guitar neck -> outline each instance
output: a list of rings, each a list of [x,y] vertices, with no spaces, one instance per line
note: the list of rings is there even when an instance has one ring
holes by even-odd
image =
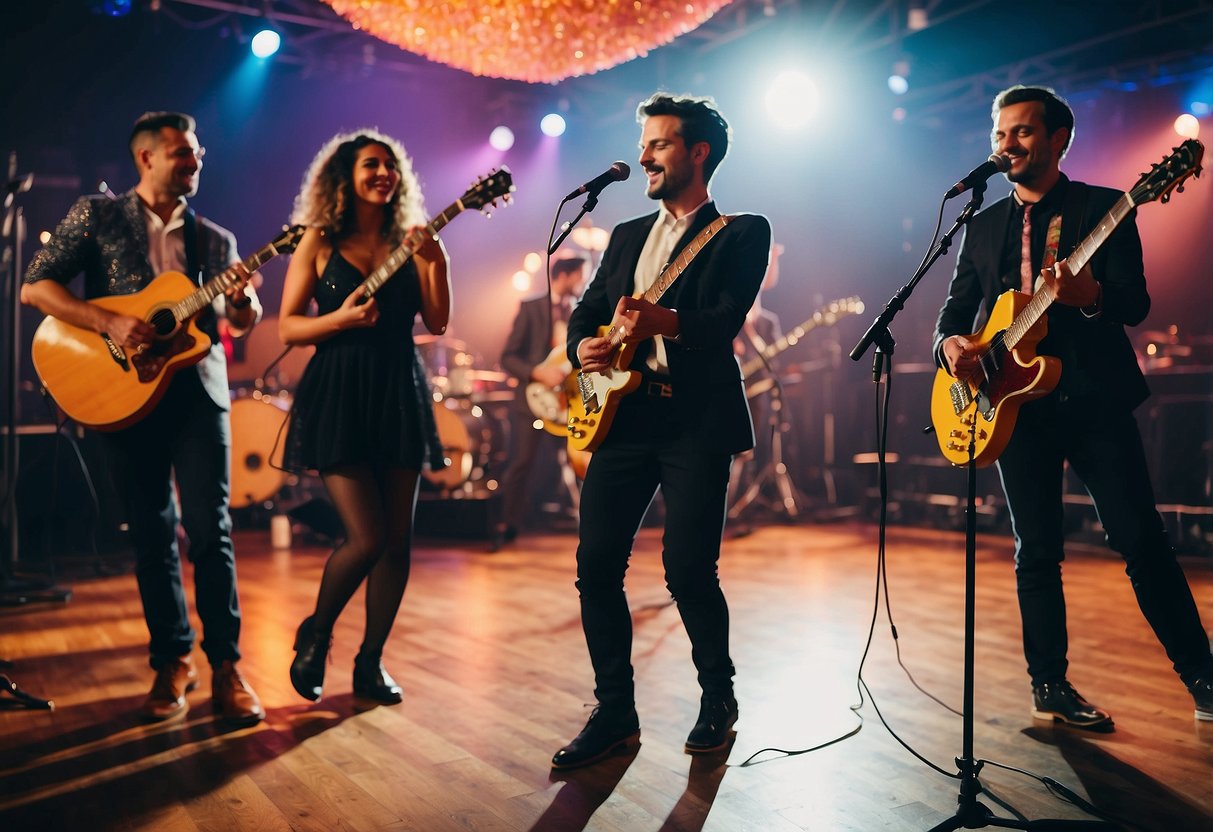
[[[745,363],[741,370],[743,379],[747,379],[754,373],[763,369],[769,361],[797,342],[818,325],[816,317],[809,319],[773,342],[760,352],[758,356]]]
[[[1071,274],[1077,274],[1083,269],[1116,228],[1136,206],[1130,195],[1125,192],[1102,219],[1097,227],[1082,241],[1065,260]],[[1014,348],[1020,340],[1037,322],[1045,313],[1055,300],[1051,292],[1042,291],[1034,294],[1030,301],[1007,329],[1004,338],[1007,348]]]
[[[721,215],[700,231],[692,241],[686,245],[675,260],[668,265],[652,286],[642,294],[642,299],[655,304],[686,269],[708,242],[734,218],[732,215]],[[611,341],[613,347],[619,346],[624,336],[618,328],[612,327],[605,336]]]
[[[390,254],[388,258],[365,279],[361,285],[365,298],[370,298],[411,258],[427,236],[433,237],[452,219],[465,209],[462,200],[457,200],[435,217],[425,226],[407,235],[403,243]]]
[[[179,321],[188,319],[207,307],[221,294],[244,283],[247,278],[234,266],[228,268],[172,307],[173,314]],[[240,262],[250,275],[263,264],[279,254],[280,249],[272,242]]]

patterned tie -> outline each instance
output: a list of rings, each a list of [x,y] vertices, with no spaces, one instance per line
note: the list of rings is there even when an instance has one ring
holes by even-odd
[[[1034,275],[1032,270],[1031,251],[1031,214],[1032,204],[1025,204],[1024,209],[1021,254],[1021,293],[1032,294],[1034,283]]]

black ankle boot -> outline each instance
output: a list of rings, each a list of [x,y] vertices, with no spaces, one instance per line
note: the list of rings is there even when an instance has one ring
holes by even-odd
[[[290,667],[290,679],[295,690],[303,697],[311,701],[317,701],[321,698],[326,663],[332,640],[331,633],[320,633],[315,630],[314,616],[310,616],[302,622],[297,631],[294,647],[296,656]]]
[[[383,668],[380,656],[368,657],[359,654],[355,659],[353,675],[353,691],[355,696],[383,704],[395,704],[402,701],[402,689]]]

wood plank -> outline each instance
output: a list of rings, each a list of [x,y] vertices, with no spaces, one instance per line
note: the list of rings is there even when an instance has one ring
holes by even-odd
[[[772,526],[726,542],[720,570],[730,606],[741,718],[731,753],[692,759],[681,750],[699,703],[688,642],[661,576],[659,531],[643,530],[626,582],[634,616],[640,748],[586,770],[554,774],[549,757],[585,724],[593,685],[573,583],[575,538],[558,534],[532,536],[500,554],[485,554],[481,544],[419,543],[411,583],[383,661],[406,690],[402,705],[367,709],[352,698],[351,664],[361,638],[363,598],[357,594],[338,623],[322,701],[313,705],[295,695],[287,675],[295,626],[310,612],[328,550],[307,544],[276,552],[261,531],[238,534],[244,672],[264,700],[269,718],[260,726],[232,732],[213,721],[206,667],[186,718],[173,724],[141,725],[136,712],[151,681],[137,590],[131,574],[79,580],[70,604],[0,610],[0,655],[15,662],[11,675],[25,690],[57,700],[54,713],[0,708],[0,829],[61,829],[86,820],[92,830],[462,830],[747,831],[927,829],[955,812],[955,757],[960,751],[962,686],[963,536],[947,530],[891,529],[885,567],[896,642],[876,587],[875,529],[863,524]],[[1191,700],[1138,611],[1120,560],[1098,548],[1070,546],[1065,567],[1074,683],[1116,716],[1117,732],[1092,736],[1033,722],[1021,648],[1009,539],[991,536],[978,539],[975,745],[984,784],[1030,818],[1085,818],[1030,777],[996,767],[995,762],[1054,778],[1136,830],[1197,829],[1213,825],[1213,723],[1194,723]],[[1213,562],[1191,558],[1183,562],[1202,610],[1213,610]],[[902,748],[890,730],[942,770],[936,772]],[[859,662],[868,691],[857,716]]]

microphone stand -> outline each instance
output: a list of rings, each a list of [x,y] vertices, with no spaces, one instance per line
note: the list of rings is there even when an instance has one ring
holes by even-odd
[[[970,425],[966,515],[965,588],[962,730],[962,755],[955,758],[960,782],[957,813],[931,828],[930,832],[951,832],[958,829],[975,829],[989,826],[1025,830],[1095,829],[1112,830],[1117,828],[1103,821],[1044,819],[1034,821],[996,817],[978,798],[986,789],[977,778],[983,763],[975,759],[973,748],[974,720],[976,509],[975,425]],[[957,231],[970,220],[982,204],[987,183],[983,180],[973,185],[971,198],[955,222],[924,260],[909,282],[896,293],[849,354],[857,362],[873,342],[877,348],[873,365],[873,382],[880,383],[882,372],[887,372],[891,384],[892,362],[884,362],[883,354],[893,355],[894,341],[888,327],[925,273],[948,250]],[[885,446],[877,447],[881,482],[885,481]],[[883,511],[880,532],[883,553],[884,517]]]
[[[590,189],[587,193],[586,200],[576,217],[571,221],[564,224],[561,232],[549,246],[547,252],[549,258],[556,252],[561,244],[568,236],[579,221],[596,207],[598,200],[598,192]],[[557,218],[561,208],[568,200],[564,199],[557,208]]]
[[[19,537],[17,495],[18,478],[17,403],[20,362],[20,289],[21,245],[25,232],[24,212],[16,203],[16,196],[30,189],[34,178],[33,174],[17,175],[16,152],[10,154],[7,183],[4,188],[3,208],[4,214],[0,238],[0,278],[3,282],[8,306],[7,382],[8,400],[4,415],[3,478],[3,505],[0,520],[6,531],[5,556],[0,562],[0,606],[22,605],[32,600],[66,601],[70,596],[70,591],[42,583],[26,585],[16,580],[14,573],[18,562]],[[53,702],[22,691],[7,675],[0,674],[0,696],[8,696],[15,705],[33,709],[54,709]],[[12,663],[0,658],[0,670],[12,668]]]

